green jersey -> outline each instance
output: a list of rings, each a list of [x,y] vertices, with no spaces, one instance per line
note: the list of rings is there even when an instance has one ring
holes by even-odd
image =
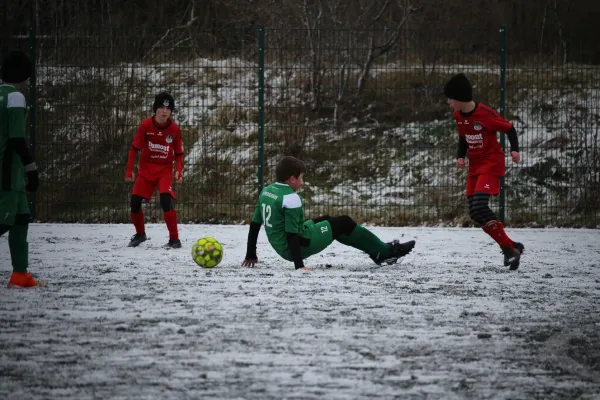
[[[286,234],[291,233],[297,234],[301,237],[309,238],[310,234],[304,224],[305,221],[303,201],[300,197],[289,185],[280,183],[274,183],[263,189],[258,199],[252,221],[263,225],[269,242],[276,252],[281,255],[288,249]]]
[[[26,138],[26,106],[25,97],[14,87],[10,85],[4,84],[0,86],[0,190],[5,191],[25,191],[24,167],[20,158],[8,145],[9,139],[16,138]]]

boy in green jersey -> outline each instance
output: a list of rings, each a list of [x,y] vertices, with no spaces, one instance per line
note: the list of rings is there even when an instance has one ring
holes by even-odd
[[[324,216],[305,222],[303,201],[296,192],[302,184],[306,169],[302,161],[290,156],[281,159],[276,166],[276,176],[277,182],[264,188],[259,196],[248,234],[247,253],[241,265],[253,267],[258,261],[256,251],[257,238],[262,225],[264,225],[268,241],[276,252],[283,258],[294,263],[295,269],[310,270],[304,266],[303,260],[324,250],[335,240],[363,251],[378,265],[395,263],[398,259],[408,254],[414,247],[415,241],[401,243],[397,240],[387,243],[382,242],[378,237],[346,215],[334,217]]]
[[[30,214],[26,192],[36,192],[38,185],[38,170],[26,142],[26,107],[25,98],[19,90],[26,86],[26,82],[32,71],[31,63],[25,54],[19,51],[13,51],[6,56],[1,65],[0,104],[0,235],[8,232],[8,244],[11,256],[13,270],[9,282],[8,287],[31,287],[44,285],[44,283],[36,280],[28,273],[28,244],[27,239]],[[24,178],[27,174],[27,185]]]

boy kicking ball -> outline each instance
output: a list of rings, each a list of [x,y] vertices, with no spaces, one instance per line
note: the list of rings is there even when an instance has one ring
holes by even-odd
[[[363,251],[378,265],[387,265],[396,263],[398,259],[409,254],[415,245],[415,241],[401,243],[397,240],[387,243],[382,242],[378,237],[346,215],[333,217],[324,216],[311,220],[305,221],[303,200],[296,192],[302,184],[306,169],[303,162],[293,157],[283,157],[276,166],[276,182],[264,188],[259,197],[249,230],[246,256],[241,266],[254,267],[257,263],[256,243],[261,226],[264,226],[269,243],[283,259],[293,262],[296,270],[312,270],[304,265],[304,259],[320,252],[336,241]]]

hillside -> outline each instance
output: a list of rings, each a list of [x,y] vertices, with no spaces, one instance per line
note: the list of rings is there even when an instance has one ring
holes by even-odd
[[[141,119],[149,115],[153,96],[159,90],[168,89],[175,96],[177,108],[174,119],[182,126],[186,153],[185,185],[178,189],[178,207],[183,222],[239,222],[249,219],[257,186],[259,119],[257,65],[238,59],[215,60],[197,59],[189,63],[152,65],[124,64],[108,68],[47,67],[38,73],[37,148],[45,186],[38,196],[38,218],[43,221],[127,222],[130,184],[122,182],[128,146]],[[301,157],[309,166],[304,193],[309,214],[348,213],[364,222],[383,225],[468,224],[463,196],[464,172],[455,168],[456,131],[440,87],[451,72],[466,71],[472,79],[476,98],[498,108],[499,100],[499,70],[478,66],[400,66],[391,64],[375,66],[360,104],[337,102],[334,75],[324,81],[322,107],[312,110],[309,69],[269,66],[265,71],[264,144],[266,184],[272,180],[271,168],[284,153]],[[516,167],[508,160],[506,216],[512,226],[600,226],[600,155],[597,148],[600,119],[600,68],[571,66],[564,69],[515,68],[508,71],[506,114],[515,123],[521,143],[523,163]],[[161,216],[148,207],[150,219],[161,220]]]

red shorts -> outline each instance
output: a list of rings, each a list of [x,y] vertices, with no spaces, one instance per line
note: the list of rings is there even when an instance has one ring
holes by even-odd
[[[155,171],[154,173],[143,172],[138,174],[134,184],[132,194],[137,195],[148,201],[151,199],[155,187],[158,187],[159,193],[169,193],[173,199],[176,199],[175,194],[172,188],[173,178],[172,165],[159,171]]]
[[[487,174],[481,174],[477,175],[471,175],[467,177],[466,192],[466,196],[469,197],[473,196],[477,192],[481,192],[489,194],[493,196],[497,196],[500,192],[500,177],[498,176]]]

